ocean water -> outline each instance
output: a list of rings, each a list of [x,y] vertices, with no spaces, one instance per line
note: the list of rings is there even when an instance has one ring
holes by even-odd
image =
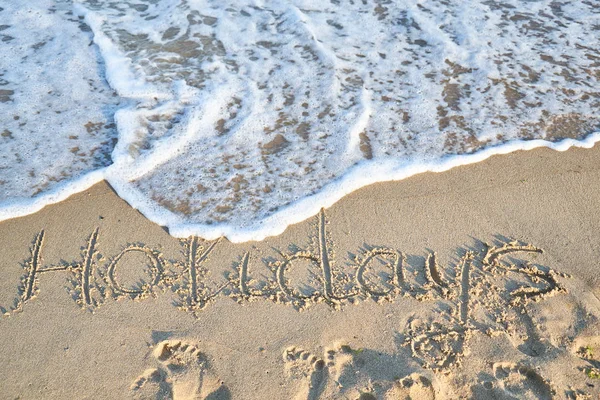
[[[347,194],[370,183],[404,178],[425,171],[443,171],[453,166],[480,161],[494,154],[543,146],[564,150],[572,146],[591,147],[600,137],[600,2],[596,0],[571,1],[541,0],[268,0],[32,0],[24,1],[0,0],[0,220],[28,214],[106,179],[125,200],[177,236],[199,235],[210,239],[224,234],[233,241],[259,239],[282,232],[289,224],[303,220]]]

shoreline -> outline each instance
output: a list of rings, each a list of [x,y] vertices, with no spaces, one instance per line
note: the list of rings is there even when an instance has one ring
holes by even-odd
[[[417,398],[488,398],[503,395],[545,398],[583,398],[600,394],[594,376],[600,345],[597,333],[600,315],[598,268],[600,220],[597,210],[600,187],[600,146],[563,152],[541,149],[498,156],[439,174],[423,173],[400,181],[374,184],[351,193],[323,212],[260,242],[207,241],[197,238],[179,240],[129,206],[104,182],[29,216],[0,221],[1,268],[0,305],[6,317],[0,319],[1,349],[7,360],[0,370],[0,392],[23,398],[148,398],[152,393],[201,392],[201,398],[357,398],[365,393],[384,399],[408,393]],[[177,360],[182,363],[177,374],[169,365]],[[200,388],[198,376],[206,376]]]
[[[39,197],[7,203],[0,207],[0,222],[33,214],[50,205],[58,203],[103,182],[108,183],[114,192],[152,221],[168,229],[172,236],[180,238],[196,235],[211,240],[224,236],[234,243],[241,243],[251,241],[260,241],[266,238],[280,235],[290,226],[304,221],[318,212],[320,208],[329,208],[351,193],[373,185],[397,182],[422,174],[446,172],[452,169],[483,162],[491,157],[546,148],[561,152],[577,148],[590,149],[600,140],[600,133],[591,133],[581,140],[565,139],[555,142],[543,140],[516,140],[503,144],[486,148],[471,154],[449,155],[432,162],[411,162],[406,165],[388,159],[371,163],[364,161],[350,168],[345,174],[324,186],[317,192],[285,206],[271,215],[243,228],[227,224],[210,225],[185,222],[181,222],[183,218],[155,203],[125,182],[120,182],[116,177],[125,166],[116,164],[90,172]]]

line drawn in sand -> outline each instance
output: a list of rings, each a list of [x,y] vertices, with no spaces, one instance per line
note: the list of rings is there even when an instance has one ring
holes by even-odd
[[[333,248],[333,242],[327,230],[328,222],[323,208],[317,216],[316,235],[310,237],[312,242],[307,250],[299,250],[289,254],[276,250],[280,256],[281,260],[273,260],[268,264],[275,276],[275,281],[270,286],[280,289],[274,294],[277,302],[292,304],[296,308],[300,310],[304,309],[311,305],[321,302],[325,302],[335,309],[339,309],[344,301],[356,296],[358,291],[351,289],[352,277],[337,265]],[[311,294],[307,295],[300,293],[292,287],[288,274],[297,261],[307,262],[311,268],[312,280],[316,287]]]
[[[93,309],[101,305],[106,297],[106,287],[98,283],[102,278],[101,273],[97,267],[97,263],[103,260],[102,256],[97,249],[99,231],[97,227],[87,240],[85,247],[81,248],[82,261],[70,263],[62,262],[58,265],[43,267],[41,262],[42,254],[41,254],[45,239],[45,231],[41,230],[36,236],[30,249],[31,257],[22,264],[25,273],[18,289],[19,295],[13,307],[14,312],[22,312],[24,304],[36,297],[39,292],[39,277],[45,273],[63,271],[67,271],[72,274],[72,278],[68,280],[70,284],[69,292],[77,304],[84,309]]]
[[[220,241],[220,238],[205,246],[202,245],[197,237],[192,237],[180,241],[183,248],[184,261],[175,263],[175,266],[182,270],[180,281],[175,281],[171,288],[179,298],[176,304],[181,310],[193,312],[196,315],[200,311],[211,301],[215,299],[231,282],[229,282],[216,289],[211,289],[206,283],[206,279],[210,273],[209,269],[204,265],[210,255]]]
[[[100,233],[96,227],[82,247],[80,260],[44,266],[41,258],[46,235],[43,229],[35,237],[30,248],[30,257],[22,265],[24,273],[13,311],[19,311],[39,293],[39,277],[53,272],[70,274],[70,294],[82,308],[93,311],[107,299],[125,297],[138,300],[170,290],[175,294],[175,305],[199,318],[200,311],[218,297],[228,297],[240,302],[266,300],[303,310],[320,301],[336,309],[362,301],[392,302],[401,297],[434,304],[436,316],[428,320],[412,317],[405,327],[400,327],[402,342],[425,369],[435,372],[445,371],[460,365],[468,349],[469,341],[474,335],[507,336],[518,350],[530,357],[538,357],[546,352],[547,344],[537,330],[534,316],[528,312],[528,304],[567,292],[559,281],[569,275],[559,273],[550,268],[518,259],[523,254],[531,258],[544,252],[531,244],[502,240],[502,244],[463,252],[451,268],[441,268],[436,252],[429,251],[423,262],[391,247],[365,245],[342,264],[337,260],[325,213],[322,209],[316,219],[307,247],[303,249],[291,245],[288,253],[275,249],[276,257],[260,258],[260,251],[245,251],[220,283],[212,280],[209,260],[222,240],[209,242],[193,237],[181,241],[183,260],[165,260],[159,251],[140,243],[126,244],[116,256],[105,259],[98,249]],[[344,379],[335,365],[329,365],[325,355],[297,370],[311,371],[314,391],[325,390],[329,385],[322,382],[338,382]],[[129,261],[138,256],[146,265],[142,277],[135,284],[124,284]],[[140,377],[146,388],[153,382],[166,389],[167,370],[163,366]],[[361,358],[340,348],[331,350],[341,365],[351,365]],[[600,363],[590,354],[579,354],[590,365],[585,374],[600,376]],[[396,391],[414,386],[414,390],[426,386],[423,379],[417,377],[402,384],[396,382]],[[259,281],[255,278],[251,266],[262,261],[265,273]],[[299,279],[294,273],[303,269],[309,271],[309,279]],[[299,282],[303,280],[308,290],[303,292]],[[367,390],[359,394],[366,399],[371,392]],[[339,361],[345,358],[351,360],[350,364]]]
[[[223,382],[211,375],[206,357],[194,343],[176,340],[168,340],[159,343],[155,348],[152,354],[158,363],[158,368],[149,368],[133,382],[130,388],[131,397],[137,399],[171,399],[175,400],[202,399],[227,400],[231,398],[229,391]]]
[[[164,291],[166,282],[168,282],[169,277],[165,275],[165,261],[159,252],[141,244],[128,244],[121,252],[111,259],[105,271],[100,273],[107,285],[111,290],[113,299],[118,299],[124,297],[128,297],[132,299],[143,299],[152,296],[156,296],[156,291]],[[118,280],[118,265],[126,255],[137,253],[143,255],[148,262],[147,273],[151,280],[140,279],[134,286],[127,287]]]
[[[82,250],[81,260],[44,267],[40,259],[46,234],[43,230],[36,236],[30,249],[31,257],[22,265],[25,271],[13,311],[18,311],[39,292],[39,276],[52,272],[67,272],[71,274],[71,294],[82,308],[93,311],[110,296],[115,299],[126,297],[139,300],[170,289],[175,295],[175,306],[198,317],[204,308],[218,297],[228,297],[241,302],[259,299],[291,305],[300,311],[322,301],[335,309],[362,301],[391,302],[400,297],[411,298],[421,302],[432,302],[441,310],[434,319],[422,320],[413,317],[404,329],[404,343],[425,368],[443,370],[460,364],[473,334],[499,335],[506,334],[520,351],[530,356],[542,356],[546,348],[527,309],[528,303],[566,292],[558,279],[568,277],[549,268],[513,259],[518,254],[538,255],[544,251],[532,245],[510,242],[497,246],[486,245],[482,251],[465,251],[456,264],[448,269],[441,268],[435,252],[429,252],[423,264],[409,262],[406,254],[393,248],[364,246],[344,264],[337,261],[333,241],[327,228],[329,223],[325,211],[318,213],[308,247],[287,253],[273,248],[279,257],[262,258],[262,262],[272,273],[258,282],[253,278],[250,263],[261,260],[249,251],[245,251],[220,283],[214,282],[208,262],[221,240],[206,242],[194,236],[181,241],[183,260],[165,260],[160,252],[140,243],[129,244],[107,262],[97,249],[99,236],[98,227],[93,231]],[[119,279],[120,274],[126,272],[126,261],[136,254],[144,259],[147,265],[137,283],[125,285]],[[309,271],[308,279],[299,279],[292,274],[302,270]]]
[[[542,254],[543,250],[529,244],[525,245],[513,241],[498,247],[488,245],[484,256],[479,263],[473,253],[468,251],[456,266],[454,280],[447,283],[442,277],[434,258],[428,261],[432,285],[437,286],[441,300],[450,301],[451,311],[443,315],[441,321],[423,322],[415,318],[410,320],[404,344],[411,348],[414,357],[420,360],[425,368],[441,371],[460,364],[467,348],[469,339],[475,334],[483,334],[491,336],[506,334],[517,343],[517,348],[529,356],[539,356],[546,350],[535,330],[534,324],[527,310],[528,303],[540,301],[545,298],[566,292],[565,288],[558,282],[559,277],[569,277],[550,269],[543,269],[530,263],[516,264],[502,258],[514,253]]]

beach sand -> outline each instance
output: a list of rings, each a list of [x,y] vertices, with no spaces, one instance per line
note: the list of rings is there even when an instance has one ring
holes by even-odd
[[[104,182],[33,215],[0,222],[0,303],[4,317],[0,319],[0,398],[39,399],[203,398],[216,399],[456,399],[461,398],[496,399],[599,398],[600,390],[600,285],[600,201],[600,147],[559,152],[544,149],[508,154],[439,174],[425,173],[402,181],[372,185],[349,195],[327,210],[265,241],[233,244],[224,239],[207,243],[199,238],[179,240],[129,206]]]

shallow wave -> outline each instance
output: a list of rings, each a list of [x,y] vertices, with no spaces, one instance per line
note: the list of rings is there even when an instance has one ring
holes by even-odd
[[[16,19],[0,33],[13,35],[21,61],[2,65],[13,93],[0,98],[3,115],[35,109],[47,128],[28,133],[8,120],[10,147],[0,146],[0,168],[7,168],[8,184],[1,179],[0,220],[28,212],[106,178],[123,198],[176,236],[196,234],[209,238],[225,234],[233,241],[264,239],[309,216],[348,193],[370,183],[404,178],[423,171],[440,171],[499,153],[542,146],[563,150],[573,145],[589,147],[598,140],[600,93],[600,6],[594,2],[516,1],[336,1],[283,1],[143,0],[137,1],[81,0],[74,3],[37,0],[27,4],[46,18],[38,30],[23,30],[15,16],[24,14],[24,6],[2,11]],[[38,89],[21,76],[46,59],[57,63],[35,79],[71,92],[60,100],[73,115],[56,114],[59,100],[36,109],[18,96]],[[53,148],[48,152],[36,152],[19,166],[13,159],[27,152],[32,139]],[[42,35],[55,37],[55,53],[40,53],[34,46]],[[81,63],[67,83],[59,66],[78,56]],[[40,173],[55,160],[65,163],[59,177]],[[41,170],[28,177],[26,170],[36,164]],[[97,131],[85,133],[86,117]],[[62,13],[46,11],[51,3]],[[73,153],[70,140],[80,140]],[[87,86],[80,79],[96,82]]]

